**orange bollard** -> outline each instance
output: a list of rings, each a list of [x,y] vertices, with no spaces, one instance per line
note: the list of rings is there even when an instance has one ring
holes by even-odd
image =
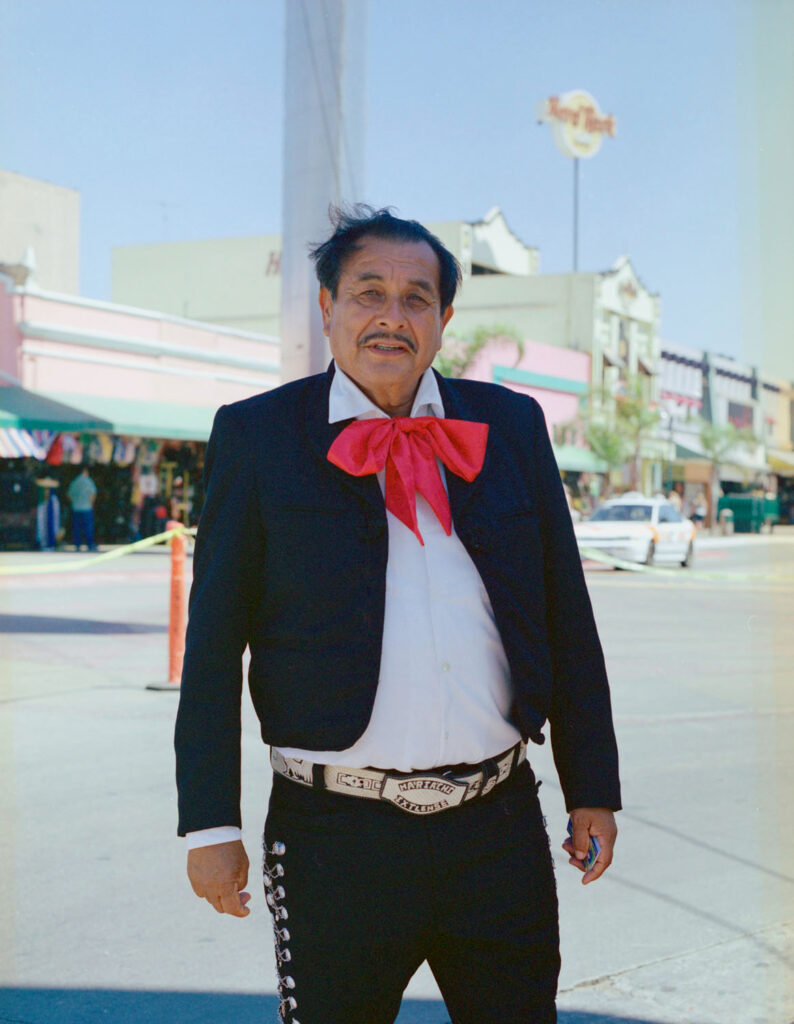
[[[167,684],[149,684],[146,689],[157,690],[179,690],[180,686],[185,647],[186,621],[186,594],[185,581],[186,559],[186,538],[183,531],[174,535],[170,540],[171,550],[171,559],[169,623],[169,647],[168,680]],[[183,525],[176,520],[169,520],[166,525],[167,530],[178,529]]]
[[[169,628],[169,665],[168,684],[180,686],[185,647],[186,617],[185,579],[186,551],[186,539],[184,533],[179,532],[171,540],[171,566]],[[168,521],[167,529],[174,529],[182,525],[175,521]]]

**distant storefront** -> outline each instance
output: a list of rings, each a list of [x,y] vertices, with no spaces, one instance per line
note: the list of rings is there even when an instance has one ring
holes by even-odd
[[[48,293],[14,283],[0,273],[0,547],[46,547],[55,533],[62,543],[71,539],[67,487],[85,465],[97,487],[95,514],[98,543],[118,543],[157,532],[170,517],[193,525],[203,504],[202,477],[204,451],[217,407],[278,385],[280,362],[278,340],[139,310]]]

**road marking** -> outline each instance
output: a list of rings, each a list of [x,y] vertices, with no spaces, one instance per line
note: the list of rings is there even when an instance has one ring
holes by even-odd
[[[578,549],[583,559],[597,562],[635,573],[646,574],[660,578],[690,579],[701,580],[747,582],[757,581],[768,582],[776,581],[785,582],[794,582],[794,574],[745,573],[741,572],[703,572],[687,568],[665,568],[628,561],[607,554],[600,550],[582,546]]]

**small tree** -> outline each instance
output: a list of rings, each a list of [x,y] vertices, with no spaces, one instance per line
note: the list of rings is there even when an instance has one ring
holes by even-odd
[[[631,455],[631,445],[621,430],[616,427],[605,422],[590,422],[584,426],[584,437],[587,444],[594,454],[607,465],[607,473],[603,495],[605,499],[609,498],[612,490],[611,473],[623,467]]]
[[[477,326],[471,332],[461,335],[447,332],[441,349],[434,359],[433,366],[443,377],[461,378],[473,362],[476,356],[489,342],[498,338],[507,338],[516,344],[518,351],[517,363],[524,354],[523,342],[515,328],[507,325],[496,324],[492,326]]]
[[[737,449],[749,450],[757,446],[759,442],[751,428],[738,428],[731,423],[717,424],[701,418],[698,424],[698,431],[702,449],[710,464],[710,477],[711,499],[708,512],[708,526],[713,527],[715,520],[715,505],[720,482],[720,467],[730,462],[730,455]]]
[[[646,398],[641,377],[630,377],[621,392],[615,393],[605,388],[592,390],[582,399],[577,419],[564,428],[576,436],[581,435],[595,455],[607,464],[609,474],[630,464],[630,484],[633,489],[639,489],[642,449],[644,441],[652,435],[660,418],[659,410]],[[611,483],[608,475],[604,494],[607,498],[611,490]]]
[[[635,376],[627,380],[624,392],[615,395],[617,426],[631,447],[631,461],[630,480],[632,489],[638,489],[640,484],[640,475],[641,457],[643,442],[653,434],[660,418],[660,413],[657,407],[647,399],[641,377]]]

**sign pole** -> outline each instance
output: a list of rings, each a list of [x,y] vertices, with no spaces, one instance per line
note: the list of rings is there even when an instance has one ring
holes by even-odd
[[[617,132],[616,121],[612,115],[604,115],[593,97],[583,90],[572,90],[560,96],[551,96],[537,105],[537,122],[551,123],[555,145],[566,156],[573,159],[574,167],[573,194],[573,272],[578,273],[579,253],[579,168],[580,158],[590,158],[597,153],[605,136],[614,138]]]
[[[573,273],[578,272],[578,232],[579,210],[579,158],[575,156],[573,160],[574,172],[573,211]]]

